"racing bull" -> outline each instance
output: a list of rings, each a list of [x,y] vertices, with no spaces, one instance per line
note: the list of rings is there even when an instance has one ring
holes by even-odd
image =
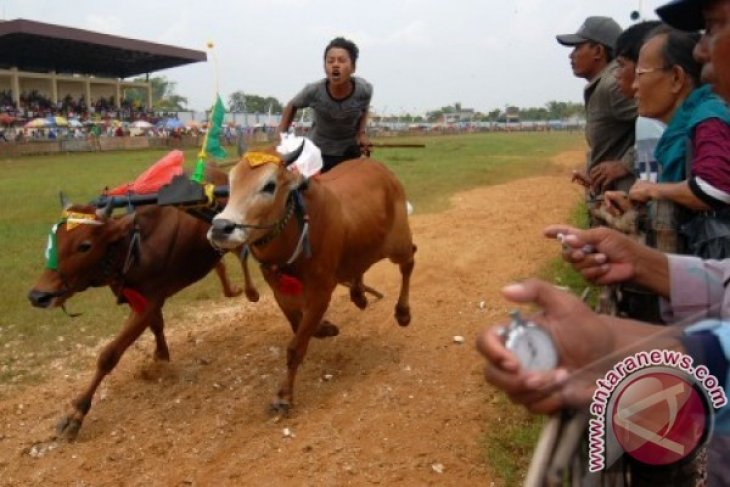
[[[106,375],[112,371],[128,347],[148,328],[155,334],[154,360],[169,361],[169,352],[164,333],[163,307],[167,298],[201,279],[215,267],[227,297],[239,295],[242,291],[232,287],[226,275],[220,252],[212,247],[206,237],[210,224],[173,207],[145,206],[121,217],[111,217],[111,205],[101,209],[88,205],[65,205],[62,219],[51,231],[47,253],[47,268],[27,295],[33,306],[43,308],[62,307],[71,296],[90,287],[108,286],[121,303],[129,303],[131,310],[122,330],[99,354],[95,375],[85,390],[71,401],[70,409],[57,425],[59,437],[74,441],[91,406],[93,395]],[[245,278],[245,293],[249,300],[258,301],[259,294],[251,282],[245,258],[241,260]],[[224,183],[226,175],[219,171],[211,174],[209,167],[209,179]]]
[[[247,153],[229,174],[230,195],[227,207],[214,218],[209,237],[214,245],[226,249],[247,245],[253,257],[260,263],[262,272],[294,334],[287,347],[287,373],[271,405],[272,412],[287,413],[292,404],[294,384],[298,367],[303,360],[311,337],[333,336],[340,332],[335,325],[322,320],[337,283],[348,285],[352,302],[362,310],[367,304],[363,275],[374,263],[386,258],[399,265],[402,277],[400,293],[395,309],[395,318],[400,326],[410,324],[409,287],[416,248],[413,244],[407,214],[407,207],[404,189],[393,173],[380,163],[366,157],[343,162],[327,173],[308,179],[286,168],[301,154],[302,146],[299,150],[284,157],[272,152]]]

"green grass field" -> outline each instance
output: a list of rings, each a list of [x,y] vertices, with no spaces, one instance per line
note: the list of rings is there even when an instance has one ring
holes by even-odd
[[[127,312],[126,307],[115,306],[112,294],[105,288],[93,289],[75,296],[68,303],[69,311],[83,313],[73,320],[58,310],[48,312],[32,308],[25,297],[44,267],[44,252],[49,228],[60,216],[59,191],[63,190],[72,201],[87,202],[107,186],[114,186],[131,180],[164,155],[166,151],[129,151],[109,153],[75,153],[20,158],[0,161],[0,270],[5,284],[0,298],[0,382],[22,382],[36,378],[35,365],[72,350],[78,344],[92,344],[116,331]],[[552,155],[582,146],[582,134],[553,132],[532,134],[510,133],[391,138],[381,140],[390,143],[424,143],[425,149],[379,149],[374,156],[389,165],[404,183],[410,200],[420,214],[445,209],[452,194],[477,186],[494,184],[531,175],[549,173],[559,170],[548,162]],[[166,308],[167,314],[172,316],[184,303],[204,300],[220,293],[216,278],[210,276],[176,296]],[[191,170],[195,160],[195,150],[186,152],[186,167]],[[240,278],[238,265],[229,265],[235,280]]]
[[[44,379],[37,365],[50,363],[56,357],[67,356],[79,346],[96,344],[99,340],[116,332],[127,313],[127,306],[116,306],[111,292],[107,288],[92,289],[73,297],[67,304],[70,312],[82,312],[81,316],[71,319],[58,310],[46,311],[32,308],[25,296],[44,267],[44,250],[49,229],[58,219],[61,211],[58,194],[61,189],[75,202],[85,202],[93,198],[105,187],[130,181],[163,155],[165,151],[131,151],[114,153],[72,154],[32,157],[0,161],[0,269],[4,283],[0,306],[0,384],[28,384]],[[391,138],[375,141],[391,143],[425,143],[425,149],[379,149],[373,156],[386,163],[399,176],[417,213],[437,212],[446,209],[450,195],[474,187],[500,183],[529,176],[564,171],[550,164],[550,157],[563,151],[583,148],[582,133],[510,133]],[[511,407],[503,397],[497,404],[506,429],[500,429],[496,438],[485,437],[485,460],[509,484],[516,473],[524,470],[541,423],[536,419]],[[165,315],[172,321],[185,310],[185,304],[220,296],[220,289],[216,277],[210,276],[180,293],[168,302]],[[546,267],[543,275],[576,288],[584,284],[557,259]],[[228,261],[232,277],[239,283],[242,279],[238,265],[232,257]],[[196,151],[187,151],[186,168],[193,169]]]

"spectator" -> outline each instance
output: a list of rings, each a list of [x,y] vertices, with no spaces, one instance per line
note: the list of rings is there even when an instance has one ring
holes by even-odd
[[[355,73],[359,50],[354,43],[341,37],[332,40],[324,50],[324,67],[326,78],[308,85],[288,103],[284,110],[278,129],[280,133],[287,133],[297,111],[308,106],[312,108],[314,120],[309,136],[322,152],[323,166],[322,172],[326,172],[345,160],[359,157],[362,150],[366,150],[370,145],[365,129],[373,90],[372,85],[362,78],[351,76]]]
[[[626,98],[633,99],[635,95],[635,72],[640,50],[650,32],[663,24],[658,21],[638,23],[626,29],[616,40],[616,62],[618,66],[616,77],[619,89]],[[665,123],[655,119],[639,116],[636,121],[635,130],[635,145],[634,149],[635,159],[634,173],[638,180],[657,181],[658,166],[654,156],[654,150],[665,128]],[[661,322],[656,295],[636,285],[623,283],[618,286],[618,292],[613,293],[616,302],[615,307],[619,316],[657,323]],[[639,214],[640,221],[634,233],[636,237],[646,239],[648,234],[654,235],[650,229],[646,211]]]
[[[587,185],[592,193],[600,194],[607,189],[628,189],[634,181],[633,171],[634,161],[633,151],[636,110],[635,102],[621,93],[616,80],[616,72],[618,65],[614,60],[614,50],[616,41],[621,32],[619,25],[611,18],[594,16],[587,18],[575,34],[558,35],[557,39],[560,44],[574,48],[569,55],[574,76],[587,79],[588,83],[584,90],[584,97],[586,109],[586,124],[585,133],[589,148],[589,153],[585,171],[576,174],[577,180]]]
[[[513,354],[505,348],[496,329],[486,331],[478,337],[478,347],[487,359],[486,379],[505,390],[513,401],[521,403],[536,412],[552,412],[563,407],[585,405],[595,387],[587,382],[577,383],[566,379],[570,370],[576,370],[617,351],[629,351],[634,342],[651,334],[653,329],[643,324],[594,314],[575,298],[534,279],[521,285],[505,288],[505,297],[520,302],[535,302],[543,308],[543,313],[534,319],[550,330],[560,353],[560,368],[544,373],[531,373],[521,370]],[[628,280],[640,282],[665,297],[668,316],[677,319],[684,318],[683,314],[701,310],[701,315],[692,318],[711,317],[724,319],[728,315],[730,295],[724,287],[730,272],[730,261],[703,261],[695,257],[666,255],[641,245],[608,229],[580,231],[565,227],[554,227],[547,230],[548,237],[568,232],[564,242],[570,247],[564,254],[586,277],[603,285]],[[730,40],[730,0],[676,0],[656,10],[662,19],[683,28],[704,28],[701,11],[708,23],[705,35],[696,52],[697,57],[708,62],[702,72],[726,98],[729,94],[722,88],[726,80],[717,78],[718,73],[730,73],[730,56],[726,55]],[[683,335],[674,334],[658,347],[677,347],[692,355],[696,365],[705,364],[728,387],[730,348],[730,322],[705,323],[704,329],[687,330]],[[727,405],[717,414],[710,453],[709,485],[729,485],[730,475],[723,471],[730,428],[729,413]],[[593,244],[596,252],[584,253],[585,244]],[[643,342],[645,348],[657,348],[657,342]]]
[[[639,55],[636,84],[640,115],[658,118],[669,125],[659,141],[655,152],[660,166],[659,182],[639,181],[629,190],[629,199],[640,203],[665,200],[681,208],[682,212],[661,211],[661,205],[655,205],[654,218],[661,220],[654,227],[666,226],[670,231],[664,236],[657,234],[656,243],[662,250],[695,253],[700,256],[717,258],[730,256],[730,240],[725,251],[717,244],[717,253],[704,255],[696,246],[690,245],[693,238],[686,242],[679,238],[680,225],[690,218],[696,222],[704,221],[705,216],[697,213],[713,209],[721,219],[730,201],[730,111],[725,103],[714,94],[709,85],[700,86],[701,64],[692,58],[699,36],[669,29],[659,31],[647,40]],[[698,233],[694,229],[697,223],[683,233]],[[666,215],[675,215],[670,220]]]

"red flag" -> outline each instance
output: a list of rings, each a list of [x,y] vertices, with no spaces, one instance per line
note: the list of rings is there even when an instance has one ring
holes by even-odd
[[[155,163],[138,177],[133,183],[129,183],[123,184],[107,191],[106,195],[123,195],[129,192],[136,194],[145,194],[157,192],[160,187],[170,182],[173,177],[179,175],[183,174],[184,153],[179,150],[173,150]]]

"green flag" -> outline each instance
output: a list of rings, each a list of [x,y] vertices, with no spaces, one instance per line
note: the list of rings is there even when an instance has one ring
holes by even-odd
[[[216,100],[211,112],[209,119],[208,130],[206,143],[204,150],[207,154],[217,159],[221,159],[227,156],[225,149],[220,145],[220,137],[222,134],[222,126],[225,113],[225,109],[222,101],[219,95],[217,95]]]
[[[226,157],[227,153],[220,143],[223,119],[225,114],[225,108],[219,94],[217,95],[215,103],[212,108],[208,123],[208,127],[195,169],[191,179],[200,183],[202,183],[204,177],[205,159],[208,156],[219,159]]]

